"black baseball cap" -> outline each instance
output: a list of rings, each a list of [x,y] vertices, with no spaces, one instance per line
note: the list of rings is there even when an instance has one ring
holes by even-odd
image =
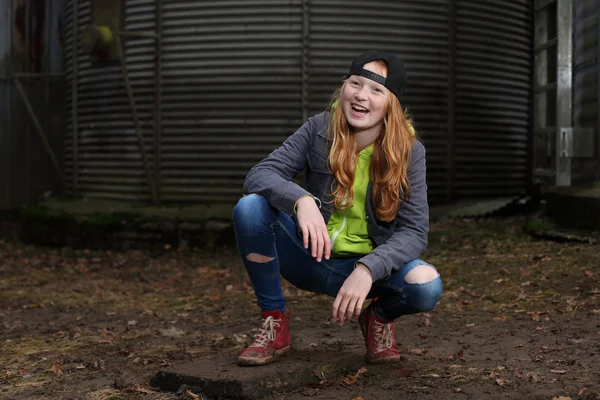
[[[370,50],[358,56],[352,63],[349,72],[344,78],[345,79],[352,75],[357,75],[365,77],[381,84],[388,89],[400,100],[405,91],[407,82],[407,77],[403,62],[396,56],[390,53],[374,50]],[[376,60],[381,60],[386,61],[388,67],[387,78],[367,70],[363,69],[363,65]]]

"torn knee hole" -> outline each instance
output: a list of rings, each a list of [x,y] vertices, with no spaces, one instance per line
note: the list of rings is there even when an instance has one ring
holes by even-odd
[[[247,255],[246,259],[252,262],[262,263],[266,263],[272,261],[274,258],[255,253],[252,253]]]
[[[432,267],[425,265],[419,265],[408,272],[405,278],[405,283],[412,283],[421,284],[430,282],[436,279],[439,275],[437,271]]]

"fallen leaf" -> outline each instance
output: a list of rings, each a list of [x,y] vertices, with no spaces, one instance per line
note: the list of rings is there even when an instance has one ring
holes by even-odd
[[[61,371],[60,365],[55,363],[54,365],[53,363],[52,369],[51,369],[55,376],[62,376],[63,374],[62,369]]]
[[[135,320],[130,320],[129,322],[128,320],[128,325],[131,326],[135,326],[137,323],[137,321]]]
[[[424,354],[424,351],[421,349],[413,349],[409,352],[414,355],[418,355],[420,356]]]
[[[222,297],[221,293],[217,292],[213,292],[209,297],[210,300],[213,301],[217,301],[221,299]]]
[[[462,389],[459,387],[455,388],[454,391],[458,393],[458,392],[462,392]]]
[[[190,397],[193,400],[201,400],[201,397],[188,390],[187,389],[186,395]]]
[[[569,371],[563,370],[550,370],[550,372],[558,374],[564,374],[568,372]]]
[[[366,367],[362,367],[353,375],[349,375],[345,378],[341,382],[347,385],[351,385],[355,383],[361,375],[368,371]]]
[[[154,392],[148,389],[139,387],[133,387],[135,388],[131,388],[127,389],[127,391],[140,393],[147,394],[153,394]]]
[[[587,277],[591,280],[595,280],[594,275],[590,270],[585,270],[584,272]]]
[[[509,318],[508,317],[504,315],[499,317],[494,317],[493,320],[496,321],[505,321]]]
[[[471,327],[475,326],[475,323],[469,323],[465,325],[467,327]]]
[[[572,398],[571,397],[567,397],[561,396],[559,397],[553,397],[552,400],[572,400]]]
[[[355,397],[353,398],[351,399],[353,400],[366,400],[362,397]]]
[[[496,378],[496,383],[500,386],[502,386],[509,382],[504,379],[502,379],[498,378],[497,380]]]
[[[225,291],[230,291],[234,289],[232,288],[234,288],[232,284],[228,284],[225,289],[227,290]]]
[[[578,392],[578,396],[582,396],[583,394],[587,389],[588,388],[583,388]]]
[[[424,326],[427,327],[429,327],[431,324],[431,322],[429,318],[426,318],[424,322]]]

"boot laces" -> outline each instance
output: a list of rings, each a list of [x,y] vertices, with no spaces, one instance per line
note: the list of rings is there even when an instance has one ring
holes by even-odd
[[[392,323],[383,324],[375,320],[374,323],[373,332],[376,345],[376,351],[381,351],[389,349],[392,347],[392,331],[391,329]]]
[[[268,316],[263,322],[262,326],[257,333],[252,347],[266,347],[269,341],[271,342],[275,341],[277,333],[275,328],[280,326],[281,319],[275,320],[272,316]]]

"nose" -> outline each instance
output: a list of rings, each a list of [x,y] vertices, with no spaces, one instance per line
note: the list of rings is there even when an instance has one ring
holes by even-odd
[[[356,92],[355,97],[358,100],[367,100],[367,95],[365,91],[366,90],[368,90],[364,87],[362,87]]]

